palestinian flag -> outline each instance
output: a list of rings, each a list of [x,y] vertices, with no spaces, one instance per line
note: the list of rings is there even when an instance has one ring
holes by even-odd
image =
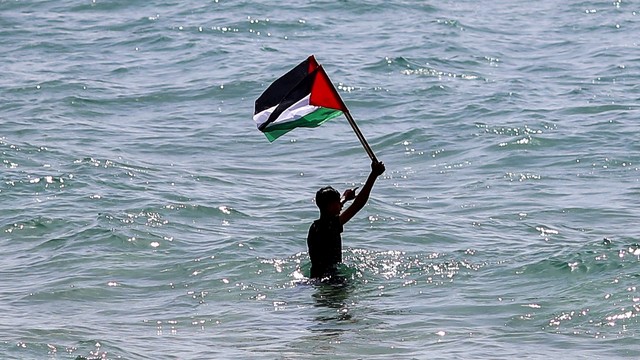
[[[297,127],[317,127],[325,122],[342,114],[349,111],[322,67],[317,62],[313,54],[304,61],[271,84],[255,102],[255,109],[253,119],[256,123],[259,130],[263,132],[271,143],[274,140]]]

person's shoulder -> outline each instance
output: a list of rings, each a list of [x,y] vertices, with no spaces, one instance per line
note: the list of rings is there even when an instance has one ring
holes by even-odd
[[[312,232],[317,231],[318,228],[322,226],[319,223],[320,219],[315,219],[311,224],[309,228],[309,231]]]

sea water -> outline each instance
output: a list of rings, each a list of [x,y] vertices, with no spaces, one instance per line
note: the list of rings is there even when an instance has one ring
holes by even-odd
[[[639,228],[640,130],[640,4],[632,1],[378,1],[126,1],[122,0],[44,1],[2,0],[0,8],[0,359],[544,359],[549,358],[604,359],[640,357],[640,232]],[[378,158],[387,165],[366,206],[345,226],[343,284],[309,283],[306,233],[318,213],[312,198],[319,187],[331,185],[340,190],[364,184],[371,162],[343,116],[314,129],[297,129],[270,144],[252,121],[254,101],[274,80],[313,53],[322,63]]]

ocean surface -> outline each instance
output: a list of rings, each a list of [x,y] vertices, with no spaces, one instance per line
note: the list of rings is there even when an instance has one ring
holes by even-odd
[[[266,1],[0,0],[0,359],[8,359],[598,359],[640,358],[640,38],[640,3],[636,1],[474,1]],[[254,101],[270,83],[313,53],[324,66],[378,158],[387,165],[367,204],[343,232],[343,284],[310,283],[306,236],[309,225],[319,215],[313,200],[316,189],[330,184],[340,190],[362,185],[370,169],[370,160],[343,116],[314,129],[297,129],[270,144],[252,121]]]

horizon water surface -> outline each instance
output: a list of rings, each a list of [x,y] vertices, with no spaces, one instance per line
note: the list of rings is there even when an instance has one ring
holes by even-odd
[[[640,312],[640,231],[637,226],[640,167],[638,114],[640,101],[640,3],[623,1],[297,1],[276,5],[266,1],[0,1],[0,43],[4,56],[0,73],[0,359],[480,359],[547,358],[604,359],[639,358]],[[341,286],[308,282],[307,228],[318,215],[312,198],[319,187],[359,187],[369,172],[370,161],[344,118],[337,118],[315,129],[297,129],[270,144],[252,122],[254,101],[271,82],[312,53],[322,63],[386,171],[374,187],[369,204],[344,228],[344,273],[349,280]]]

